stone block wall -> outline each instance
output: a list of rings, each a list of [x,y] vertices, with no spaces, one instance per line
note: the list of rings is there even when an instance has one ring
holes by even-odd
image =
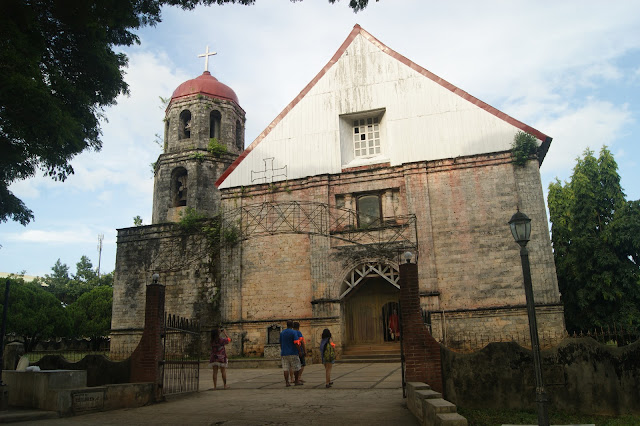
[[[243,148],[236,145],[237,138],[244,140],[245,111],[233,102],[212,98],[200,95],[194,95],[173,101],[169,107],[165,119],[165,152],[174,152],[196,148],[207,150],[210,138],[209,115],[211,111],[218,111],[221,115],[219,142],[225,145],[229,153],[239,154]],[[187,110],[191,113],[191,138],[179,139],[180,112]],[[241,123],[240,129],[241,135],[236,135],[236,123],[238,119]]]
[[[235,159],[237,155],[222,154],[218,159],[204,149],[191,149],[175,153],[161,154],[157,162],[154,177],[154,190],[152,220],[153,224],[169,222],[178,222],[180,218],[180,212],[185,208],[174,206],[174,194],[172,173],[178,168],[184,168],[187,173],[186,189],[187,193],[186,206],[195,209],[200,213],[211,217],[218,212],[220,204],[220,193],[212,184]]]
[[[420,382],[407,382],[406,388],[407,407],[416,418],[419,425],[426,426],[466,426],[468,423],[466,419],[457,413],[457,407],[450,402],[442,398],[442,394],[431,389],[430,385]]]
[[[526,306],[508,307],[497,309],[488,308],[484,309],[451,311],[442,313],[434,312],[430,314],[431,331],[433,336],[446,347],[458,351],[479,350],[491,341],[515,341],[525,345],[530,343],[528,319]],[[562,326],[564,319],[563,309],[561,305],[554,304],[545,306],[537,304],[536,311],[536,316],[540,334],[540,339],[542,347],[556,344],[567,336]]]
[[[541,333],[564,334],[564,323],[548,232],[546,213],[537,161],[531,161],[523,168],[513,166],[509,152],[488,155],[408,164],[395,167],[387,165],[368,166],[338,174],[223,190],[221,202],[226,210],[266,201],[281,202],[292,201],[326,203],[331,207],[355,206],[355,196],[365,193],[391,194],[390,200],[382,200],[383,210],[416,215],[421,308],[431,312],[433,335],[442,342],[448,336],[448,343],[465,338],[465,334],[481,332],[488,340],[500,340],[506,335],[528,330],[518,244],[514,242],[507,222],[519,207],[532,218],[532,239],[529,244],[535,293]],[[249,310],[256,310],[264,321],[274,318],[312,319],[325,322],[344,333],[340,292],[343,280],[358,263],[339,257],[339,248],[349,243],[319,235],[306,236],[284,234],[256,238],[242,242],[241,250],[235,252],[233,281],[224,281],[230,288],[225,301],[234,308],[226,310],[225,321],[250,321],[258,318]],[[285,287],[274,289],[274,272],[297,281],[301,299],[296,308],[285,302],[289,296]],[[292,247],[296,253],[279,253]],[[275,309],[287,312],[279,317]],[[311,301],[312,311],[307,310]]]
[[[534,292],[539,312],[540,333],[563,333],[564,327],[537,162],[531,160],[525,168],[514,167],[509,152],[489,155],[406,164],[398,166],[378,165],[342,173],[224,190],[221,194],[221,206],[227,212],[249,204],[290,201],[324,203],[334,208],[351,196],[368,192],[384,195],[383,210],[416,215],[420,306],[431,313],[433,335],[439,339],[473,333],[480,329],[493,340],[500,340],[506,334],[526,329],[526,311],[518,246],[513,240],[507,222],[518,207],[532,218],[532,239],[529,245]],[[143,327],[143,289],[154,271],[159,271],[167,292],[167,311],[188,318],[199,319],[207,329],[207,301],[220,291],[222,321],[229,331],[245,337],[231,348],[236,353],[262,354],[266,341],[263,330],[273,323],[293,319],[307,324],[309,334],[315,339],[325,327],[330,329],[339,348],[344,331],[341,289],[345,278],[360,260],[339,257],[345,242],[324,235],[286,234],[257,236],[222,249],[219,255],[220,283],[209,267],[209,254],[202,252],[200,239],[181,236],[170,223],[119,230],[116,272],[114,282],[113,335],[116,341],[131,331],[135,334]]]
[[[603,345],[590,338],[568,338],[553,348],[541,351],[541,360],[544,386],[549,399],[549,407],[560,411],[604,415],[640,414],[640,341],[621,347]],[[535,381],[532,352],[512,342],[508,343],[492,343],[481,350],[470,354],[459,354],[443,348],[442,357],[445,397],[459,406],[467,408],[490,408],[535,409]]]
[[[163,224],[128,228],[118,230],[116,265],[114,276],[114,294],[112,314],[112,333],[111,346],[117,350],[125,348],[135,348],[140,338],[144,325],[145,291],[146,285],[151,283],[153,273],[157,272],[166,290],[166,300],[165,304],[167,312],[187,318],[200,320],[204,328],[212,327],[213,315],[210,304],[214,296],[220,289],[210,268],[210,255],[207,251],[205,242],[200,235],[185,236],[175,224]]]

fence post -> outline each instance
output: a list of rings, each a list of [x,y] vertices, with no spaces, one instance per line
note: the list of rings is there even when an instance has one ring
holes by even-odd
[[[131,382],[152,382],[156,384],[156,400],[162,400],[162,373],[160,362],[162,359],[162,336],[164,333],[164,320],[165,288],[163,284],[148,284],[146,290],[145,321],[143,335],[137,347],[131,357]]]
[[[399,264],[400,304],[402,312],[401,316],[403,337],[402,342],[406,368],[405,377],[407,382],[415,381],[420,382],[425,382],[438,392],[443,392],[442,371],[440,349],[440,345],[430,334],[421,320],[421,316],[417,264],[413,263]]]

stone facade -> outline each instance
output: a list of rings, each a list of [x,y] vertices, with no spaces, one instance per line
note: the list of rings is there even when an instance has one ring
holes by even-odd
[[[398,266],[402,252],[411,248],[418,266],[419,304],[430,324],[433,337],[454,349],[474,333],[496,342],[508,335],[526,335],[527,317],[518,245],[514,242],[507,223],[518,208],[532,219],[532,234],[529,248],[540,332],[562,335],[564,326],[539,170],[551,138],[477,100],[392,51],[357,26],[329,64],[247,149],[242,152],[245,116],[233,91],[207,74],[182,84],[172,96],[165,119],[165,150],[156,163],[152,226],[118,230],[112,333],[115,342],[135,341],[144,323],[144,287],[156,272],[166,289],[166,309],[173,314],[200,320],[206,331],[222,321],[232,339],[229,354],[263,355],[271,327],[290,319],[298,321],[314,359],[323,328],[330,328],[339,354],[347,344],[390,342],[391,313],[399,307]],[[203,235],[184,233],[176,223],[188,207],[209,218],[222,211],[223,226],[238,232],[239,240],[212,251]],[[513,165],[510,145],[517,131],[531,132],[540,143],[539,152],[523,167]],[[381,152],[362,156],[365,127],[352,125],[365,119],[380,120]],[[211,141],[226,147],[226,153],[209,151]],[[408,86],[393,84],[393,79],[415,82]],[[363,93],[349,101],[352,89]],[[345,72],[371,66],[368,72]]]
[[[266,184],[221,192],[221,204],[226,211],[243,205],[290,201],[326,203],[333,206],[361,193],[390,194],[384,220],[392,220],[395,214],[415,213],[416,221],[421,308],[429,313],[433,337],[454,348],[472,335],[479,335],[488,340],[500,340],[509,335],[528,336],[528,329],[518,245],[513,241],[507,222],[517,207],[532,217],[532,238],[529,244],[534,289],[540,332],[562,335],[564,325],[550,244],[537,162],[532,159],[525,168],[514,166],[508,153],[471,158],[407,164],[399,167],[372,167],[330,176],[291,181],[274,188]],[[341,298],[345,278],[359,263],[339,256],[343,241],[320,235],[289,234],[271,235],[242,240],[232,247],[224,248],[220,254],[220,283],[210,273],[206,253],[198,257],[197,238],[181,236],[172,224],[119,230],[117,274],[119,284],[114,288],[114,333],[126,334],[128,329],[142,329],[143,293],[138,291],[149,281],[153,271],[163,270],[161,281],[167,286],[167,310],[188,317],[206,318],[206,303],[220,290],[222,320],[234,336],[231,351],[260,356],[267,341],[267,328],[274,323],[283,324],[289,317],[301,322],[301,329],[313,347],[324,328],[330,328],[336,341],[340,342],[345,331],[344,314],[346,297]],[[378,258],[397,269],[397,262]]]
[[[228,211],[244,204],[296,201],[325,203],[335,206],[364,193],[381,194],[385,221],[391,221],[395,214],[415,213],[417,221],[418,256],[421,308],[430,313],[433,336],[454,346],[472,334],[480,334],[490,340],[500,340],[509,335],[528,335],[528,325],[518,245],[513,241],[507,222],[518,207],[533,218],[530,251],[534,289],[540,332],[561,336],[564,328],[537,162],[533,159],[523,168],[513,166],[509,152],[468,158],[406,164],[398,167],[372,167],[283,183],[276,187],[264,185],[222,191],[222,204]],[[345,332],[344,314],[346,297],[341,297],[343,280],[357,265],[339,257],[343,242],[332,238],[313,235],[286,234],[260,237],[243,241],[228,256],[236,258],[226,267],[234,278],[223,282],[223,320],[231,331],[246,332],[244,349],[259,354],[265,342],[264,331],[269,323],[293,318],[302,322],[302,332],[316,342],[323,329],[329,327],[338,342]],[[381,259],[397,268],[397,262]],[[385,195],[390,193],[389,202],[385,204]]]

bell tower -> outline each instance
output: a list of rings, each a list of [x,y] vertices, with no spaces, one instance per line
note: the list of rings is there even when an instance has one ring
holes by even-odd
[[[190,207],[207,216],[212,216],[219,210],[220,194],[214,183],[244,149],[245,112],[240,106],[235,92],[229,87],[218,81],[208,70],[208,56],[216,53],[209,52],[207,46],[207,52],[200,57],[205,56],[205,71],[198,77],[182,83],[173,93],[164,117],[164,150],[156,162],[154,174],[154,190],[152,220],[153,224],[179,221],[181,212]]]

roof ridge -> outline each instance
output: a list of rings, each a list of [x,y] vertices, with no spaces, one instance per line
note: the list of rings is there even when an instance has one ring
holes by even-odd
[[[274,119],[223,173],[215,183],[216,188],[220,186],[229,175],[271,131],[299,102],[315,85],[341,57],[357,35],[361,35],[383,52],[448,90],[493,115],[520,129],[537,137],[542,142],[543,154],[539,161],[541,165],[552,138],[532,127],[506,114],[445,80],[390,48],[383,43],[356,23],[348,36],[328,62],[302,90]]]

